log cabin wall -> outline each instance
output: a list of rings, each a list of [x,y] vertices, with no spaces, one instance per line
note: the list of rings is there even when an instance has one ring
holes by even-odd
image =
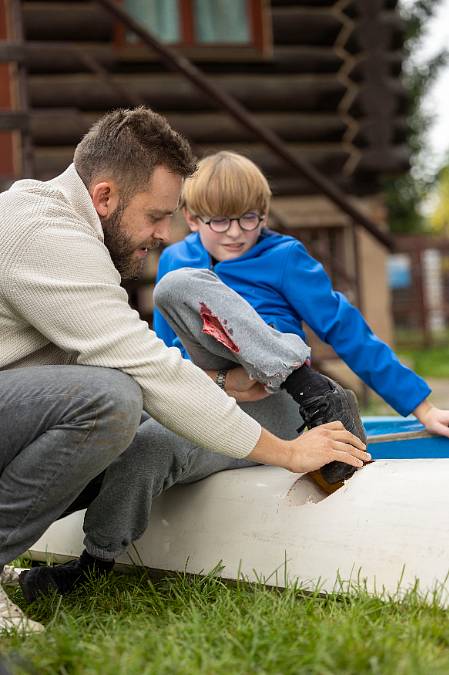
[[[26,77],[22,61],[22,16],[20,6],[5,0],[0,0],[0,191],[8,188],[15,179],[31,175],[29,125],[25,80]]]
[[[200,156],[224,148],[243,153],[255,161],[266,172],[273,189],[273,225],[300,237],[326,265],[336,285],[360,303],[369,320],[385,339],[392,338],[384,268],[385,251],[365,232],[354,234],[352,223],[277,158],[178,74],[169,73],[146,47],[116,44],[117,25],[104,8],[89,0],[21,0],[27,49],[28,89],[30,103],[35,177],[46,180],[63,170],[72,160],[74,146],[96,118],[112,108],[144,102],[168,117],[169,121],[190,139]],[[266,3],[272,38],[272,50],[257,54],[236,48],[190,47],[183,50],[213,80],[243,103],[258,119],[280,135],[292,150],[313,164],[385,226],[385,215],[382,211],[381,179],[385,173],[401,173],[408,168],[405,116],[406,99],[400,80],[403,29],[395,0],[274,0]],[[147,286],[130,288],[131,296],[145,318],[151,320],[151,297]],[[363,283],[358,295],[355,282],[358,263]],[[152,277],[158,260],[150,259],[148,274]],[[362,256],[366,264],[376,259],[375,269],[369,264],[363,273]]]

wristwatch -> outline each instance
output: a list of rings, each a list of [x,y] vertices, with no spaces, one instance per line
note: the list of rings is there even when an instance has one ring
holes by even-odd
[[[225,383],[228,370],[224,369],[220,369],[217,373],[215,380],[215,382],[221,389],[225,390]]]

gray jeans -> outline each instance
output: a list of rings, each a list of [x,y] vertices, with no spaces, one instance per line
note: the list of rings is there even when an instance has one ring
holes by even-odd
[[[86,485],[129,448],[139,426],[142,412],[142,398],[140,389],[130,377],[116,370],[78,366],[43,366],[0,371],[0,567],[26,551],[75,499]]]
[[[220,470],[248,466],[251,462],[233,459],[197,448],[166,429],[142,412],[141,390],[130,377],[116,370],[78,366],[46,366],[0,371],[0,567],[22,554],[41,536],[51,523],[66,513],[88,505],[84,524],[86,549],[93,555],[105,559],[114,559],[143,533],[147,526],[153,498],[175,483],[196,481]],[[90,496],[83,503],[82,494]]]

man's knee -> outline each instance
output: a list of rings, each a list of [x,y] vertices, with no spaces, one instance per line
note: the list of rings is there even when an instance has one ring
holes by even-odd
[[[94,402],[97,417],[104,422],[101,426],[104,431],[102,435],[106,435],[114,446],[120,447],[124,450],[132,441],[139,426],[142,414],[143,405],[141,388],[132,377],[119,370],[100,368],[90,369],[89,377],[93,376],[95,380],[95,387]]]

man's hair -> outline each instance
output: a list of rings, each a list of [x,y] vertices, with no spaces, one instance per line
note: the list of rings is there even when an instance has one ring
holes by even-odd
[[[149,179],[157,166],[162,165],[172,172],[185,178],[189,176],[195,171],[196,163],[190,146],[187,140],[177,132],[172,129],[165,118],[146,107],[142,106],[132,109],[117,109],[105,115],[94,124],[77,146],[74,155],[74,166],[88,189],[97,177],[112,178],[117,182],[120,191],[128,200],[137,192],[147,188]]]
[[[267,180],[259,168],[249,159],[239,154],[227,151],[222,151],[206,157],[199,162],[197,172],[186,180],[183,188],[182,203],[193,215],[210,216],[227,216],[240,215],[255,209],[262,214],[267,212],[271,196],[271,191]]]

